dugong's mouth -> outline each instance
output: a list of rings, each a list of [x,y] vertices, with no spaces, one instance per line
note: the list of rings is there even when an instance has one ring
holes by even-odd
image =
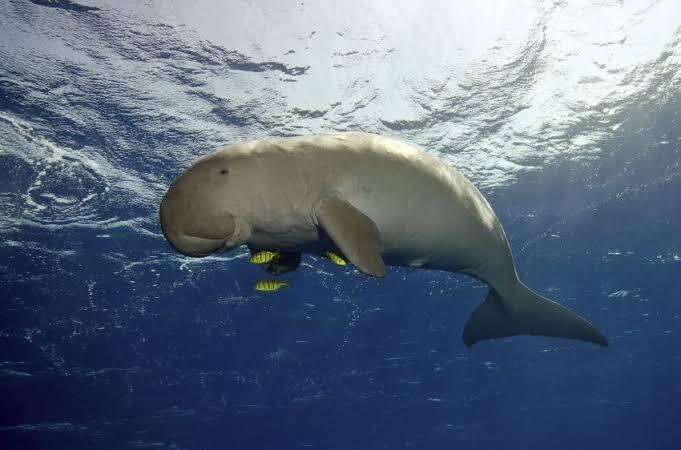
[[[206,236],[198,230],[194,233],[185,231],[166,222],[161,220],[163,234],[167,240],[175,250],[185,255],[195,257],[202,257],[207,256],[216,252],[225,252],[244,244],[248,242],[252,234],[252,230],[250,224],[242,218],[234,218],[230,221],[230,227],[231,233],[224,237],[219,237],[215,235]],[[195,228],[191,226],[187,228]]]
[[[208,239],[190,235],[183,233],[165,233],[165,237],[175,250],[185,255],[195,257],[203,257],[211,254],[224,248],[224,240]]]

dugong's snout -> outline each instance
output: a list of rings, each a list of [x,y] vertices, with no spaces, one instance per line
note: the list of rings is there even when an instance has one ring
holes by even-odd
[[[164,233],[165,237],[174,249],[185,255],[195,257],[200,257],[207,256],[223,248],[223,241],[219,240],[207,239],[194,236],[183,233]]]
[[[159,213],[161,226],[164,236],[174,249],[187,256],[198,257],[207,256],[217,251],[222,252],[239,246],[247,242],[251,234],[251,228],[246,221],[211,205],[201,204],[203,202],[191,201],[171,187],[162,200]]]

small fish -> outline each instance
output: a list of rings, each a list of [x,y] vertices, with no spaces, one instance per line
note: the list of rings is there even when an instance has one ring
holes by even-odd
[[[327,258],[333,262],[334,263],[341,266],[344,266],[348,263],[342,257],[333,252],[329,251],[324,251],[323,256]]]
[[[254,254],[250,257],[250,262],[254,264],[265,264],[270,262],[275,261],[281,257],[281,253],[277,252],[265,251],[261,251]]]
[[[276,291],[281,288],[286,286],[287,287],[289,286],[288,282],[275,279],[267,279],[258,281],[255,285],[255,290],[263,292],[271,292]]]

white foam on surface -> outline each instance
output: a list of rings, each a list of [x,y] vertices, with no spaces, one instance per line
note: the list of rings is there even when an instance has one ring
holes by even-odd
[[[264,2],[169,1],[161,3],[105,0],[88,2],[102,9],[96,13],[121,35],[131,37],[130,30],[172,44],[167,60],[136,43],[97,34],[81,35],[77,15],[58,14],[34,5],[24,6],[43,21],[36,21],[32,29],[23,26],[11,8],[5,13],[7,28],[3,45],[12,65],[48,83],[65,76],[51,66],[51,61],[67,62],[81,68],[86,88],[108,97],[140,118],[166,119],[160,122],[201,135],[207,145],[197,150],[208,151],[208,145],[268,135],[358,129],[396,134],[423,146],[466,172],[483,188],[501,186],[560,157],[578,158],[598,152],[599,139],[620,127],[609,118],[618,112],[619,104],[653,82],[654,74],[639,69],[664,57],[669,68],[679,61],[679,54],[668,50],[678,26],[668,17],[681,17],[681,2],[671,1],[588,4],[583,2],[547,3],[525,0],[520,2],[462,3],[438,0],[425,7],[408,1],[349,2],[337,5],[311,2],[283,4],[271,0]],[[52,83],[58,85],[49,92],[33,91],[34,100],[56,102],[52,108],[86,128],[107,120],[97,108],[73,109],[65,98],[84,95],[76,84]],[[264,120],[235,130],[210,115],[216,102]],[[239,52],[247,64],[270,63],[303,70],[301,74],[290,74],[263,66],[258,69],[230,67],[220,52]],[[602,117],[603,129],[591,129],[571,140],[565,137],[571,126],[594,117]],[[201,85],[189,87],[175,80],[176,68],[197,71]],[[120,179],[125,188],[148,199],[149,186],[138,179]],[[66,155],[48,141],[39,143],[52,151],[45,162],[51,167]],[[177,51],[178,47],[215,60],[208,64]],[[175,153],[179,160],[188,163],[198,154],[194,150]],[[134,150],[135,140],[118,135],[118,143]],[[318,117],[298,116],[295,111],[321,111]],[[26,201],[31,209],[45,209],[36,198]],[[195,96],[192,91],[213,97],[210,101]],[[114,81],[101,93],[104,79]],[[416,125],[402,130],[400,123]]]

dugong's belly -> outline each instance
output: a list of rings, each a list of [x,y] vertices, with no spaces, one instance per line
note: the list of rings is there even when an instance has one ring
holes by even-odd
[[[333,244],[330,240],[324,239],[319,228],[312,222],[310,214],[300,214],[288,210],[284,210],[269,221],[260,221],[254,231],[249,244],[252,248],[306,253],[318,253],[328,249]]]
[[[493,261],[504,264],[510,259],[510,252],[501,226],[486,200],[466,179],[459,175],[454,178],[439,179],[419,172],[402,173],[396,171],[382,184],[375,173],[372,178],[373,185],[369,195],[360,189],[348,195],[349,201],[376,223],[383,239],[384,248],[383,257],[386,264],[466,272],[477,275]]]
[[[434,204],[433,200],[425,202],[430,206],[411,209],[411,214],[393,213],[391,217],[375,215],[375,220],[383,238],[384,249],[383,258],[387,265],[418,267],[456,271],[472,270],[483,265],[496,254],[503,253],[503,246],[498,245],[495,229],[482,227],[477,218],[450,204]]]

